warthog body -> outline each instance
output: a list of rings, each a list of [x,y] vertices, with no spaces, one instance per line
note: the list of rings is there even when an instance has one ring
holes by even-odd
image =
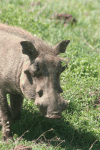
[[[11,123],[16,120],[20,118],[21,113],[22,109],[23,99],[24,96],[31,100],[35,100],[35,104],[39,106],[39,111],[40,109],[41,114],[48,118],[60,118],[61,116],[61,112],[65,110],[67,107],[68,102],[63,99],[59,94],[63,92],[61,87],[60,86],[60,80],[59,78],[61,73],[64,69],[61,65],[61,61],[60,57],[56,56],[60,53],[64,53],[66,49],[66,47],[69,43],[69,40],[62,41],[62,42],[58,44],[53,47],[50,47],[44,42],[40,39],[31,35],[31,34],[19,28],[14,27],[10,27],[6,25],[0,24],[0,112],[2,127],[2,131],[4,140],[11,139],[12,139],[11,130]],[[10,106],[8,106],[6,95],[9,94],[10,96]]]

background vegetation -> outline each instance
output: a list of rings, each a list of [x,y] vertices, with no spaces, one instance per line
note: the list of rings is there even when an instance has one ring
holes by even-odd
[[[0,150],[9,150],[13,149],[17,145],[29,145],[35,150],[51,150],[55,149],[62,150],[64,149],[69,150],[100,150],[100,63],[100,0],[60,0],[51,1],[39,0],[37,4],[37,0],[0,0],[0,22],[5,23],[9,25],[16,26],[20,27],[45,40],[48,44],[53,45],[65,39],[70,39],[70,43],[67,48],[66,53],[60,55],[63,57],[66,57],[70,59],[69,66],[61,75],[61,84],[64,91],[62,95],[66,100],[71,100],[67,110],[63,112],[63,116],[61,120],[49,120],[41,116],[38,111],[34,103],[30,101],[25,99],[23,112],[20,121],[12,125],[12,130],[15,142],[10,141],[9,144],[2,142],[2,134],[0,130]],[[57,20],[54,16],[55,12],[59,14],[64,13],[71,14],[78,21],[75,23],[71,22],[64,25],[64,20]]]

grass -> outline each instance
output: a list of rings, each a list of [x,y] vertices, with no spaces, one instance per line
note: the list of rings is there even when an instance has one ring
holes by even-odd
[[[70,59],[69,66],[61,75],[61,84],[64,91],[62,95],[66,100],[71,100],[67,110],[63,112],[63,116],[61,120],[48,120],[40,115],[34,103],[25,99],[24,103],[24,107],[20,121],[12,125],[12,130],[15,142],[10,141],[9,144],[2,142],[2,134],[0,131],[0,150],[9,150],[13,149],[17,145],[29,145],[35,150],[46,150],[44,149],[51,150],[57,149],[60,150],[66,149],[67,150],[100,150],[100,64],[99,66],[100,60],[100,0],[83,0],[85,1],[77,0],[66,0],[59,1],[61,0],[50,1],[40,0],[40,5],[32,5],[37,0],[0,0],[0,20],[2,23],[6,23],[13,26],[17,26],[22,28],[41,38],[49,44],[54,45],[60,41],[65,39],[69,39],[71,41],[66,50],[66,53],[60,55],[63,57],[66,57]],[[69,23],[64,26],[63,20],[58,21],[54,19],[51,19],[55,12],[60,13],[66,13],[70,14],[78,20],[75,24]],[[19,141],[18,137],[22,137]],[[53,130],[49,129],[53,128]]]

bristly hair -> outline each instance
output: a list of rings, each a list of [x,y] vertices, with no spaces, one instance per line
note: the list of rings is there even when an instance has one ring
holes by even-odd
[[[9,26],[5,24],[0,23],[0,30],[2,30],[11,34],[13,34],[22,38],[26,39],[30,39],[34,36],[32,34],[20,28]]]

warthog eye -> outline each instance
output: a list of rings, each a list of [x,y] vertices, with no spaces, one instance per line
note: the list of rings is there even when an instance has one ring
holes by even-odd
[[[33,62],[24,72],[25,74],[29,74],[33,76],[39,76],[40,74],[39,63],[37,62]]]
[[[36,71],[39,71],[39,63],[37,62],[33,65],[35,65]]]
[[[36,76],[37,76],[37,75],[39,72],[39,63],[37,62],[33,62],[35,63],[31,64],[29,71],[30,71],[31,75]]]
[[[36,77],[40,77],[42,74],[40,68],[39,62],[35,62],[34,64],[33,62],[33,66],[32,69],[31,74]]]
[[[63,67],[61,63],[61,61],[60,61],[58,66],[58,70],[57,75],[59,76],[63,71]]]

